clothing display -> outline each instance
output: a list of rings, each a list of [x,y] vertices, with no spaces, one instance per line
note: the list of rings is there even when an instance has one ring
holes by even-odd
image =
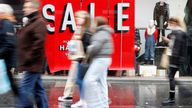
[[[150,28],[150,24],[149,27],[146,29],[145,34],[145,40],[146,38],[145,45],[145,52],[144,57],[147,64],[153,64],[155,53],[155,45],[157,38],[157,30],[153,24]]]
[[[153,20],[156,21],[157,25],[156,23],[156,27],[158,28],[158,41],[156,42],[159,42],[160,34],[161,32],[161,36],[165,36],[165,30],[163,29],[166,29],[168,25],[167,24],[169,17],[169,4],[168,4],[164,2],[160,1],[161,2],[157,2],[154,9],[153,16]]]

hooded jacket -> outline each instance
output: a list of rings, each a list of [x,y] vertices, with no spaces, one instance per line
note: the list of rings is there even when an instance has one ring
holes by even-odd
[[[100,26],[96,28],[96,32],[91,38],[90,46],[88,46],[87,52],[90,56],[95,58],[104,57],[111,57],[111,56],[113,52],[114,47],[113,44],[112,36],[113,30],[107,25],[102,25],[104,26]]]

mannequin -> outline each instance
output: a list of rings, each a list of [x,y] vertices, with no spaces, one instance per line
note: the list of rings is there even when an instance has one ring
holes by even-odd
[[[146,38],[145,45],[145,55],[144,53],[145,60],[145,64],[153,64],[154,60],[155,52],[155,45],[157,38],[158,32],[154,24],[154,20],[150,20],[149,23],[149,24],[145,32],[145,40]]]
[[[167,27],[167,22],[169,18],[169,5],[164,1],[166,0],[160,0],[160,1],[156,3],[153,14],[153,18],[155,22],[155,24],[158,29],[158,35],[157,42],[160,42],[160,34],[161,32],[161,36],[165,36],[165,30]]]

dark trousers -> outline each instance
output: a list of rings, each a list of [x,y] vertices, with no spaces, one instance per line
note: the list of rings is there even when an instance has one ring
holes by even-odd
[[[24,76],[21,82],[20,83],[19,92],[19,96],[17,102],[17,106],[18,104],[17,108],[33,108],[33,100],[34,98],[37,105],[38,108],[48,108],[48,102],[47,95],[43,86],[42,80],[41,77],[41,73],[35,72],[25,72]]]
[[[78,63],[77,70],[77,75],[76,84],[78,85],[80,94],[80,99],[84,99],[84,93],[83,80],[87,70],[88,70],[89,65],[88,64]]]
[[[12,74],[9,70],[9,68],[7,68],[7,74],[10,82],[11,88],[14,94],[17,95],[18,95],[18,88],[15,82]]]
[[[169,79],[170,91],[175,91],[175,78],[174,78],[176,73],[179,68],[170,67],[169,70],[169,77],[168,75]]]
[[[139,75],[139,64],[137,60],[137,57],[135,55],[135,65],[134,63],[135,67],[134,65],[135,69],[135,73]]]
[[[165,29],[158,29],[158,35],[157,42],[159,42],[160,38],[160,34],[161,32],[162,36],[165,36]]]
[[[189,72],[192,73],[192,49],[191,51],[192,47],[192,46],[188,46],[188,54],[187,54],[189,62],[188,60],[188,62],[190,67],[189,68]]]

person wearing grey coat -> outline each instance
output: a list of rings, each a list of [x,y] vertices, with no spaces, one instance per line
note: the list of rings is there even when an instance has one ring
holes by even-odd
[[[113,45],[112,40],[111,33],[113,33],[113,30],[107,25],[103,25],[98,27],[97,28],[96,32],[94,36],[92,36],[91,41],[91,45],[88,47],[87,52],[90,56],[90,57],[97,58],[110,57],[113,52]]]
[[[92,61],[90,64],[90,66],[84,78],[83,87],[84,85],[84,92],[85,100],[87,104],[86,108],[109,108],[108,100],[108,96],[107,77],[107,71],[112,61],[111,55],[112,55],[114,47],[113,45],[112,36],[113,31],[110,26],[107,25],[107,19],[104,17],[96,17],[95,21],[96,21],[97,26],[95,34],[91,37],[91,41],[90,44],[87,49],[87,52],[90,57],[90,58]]]

